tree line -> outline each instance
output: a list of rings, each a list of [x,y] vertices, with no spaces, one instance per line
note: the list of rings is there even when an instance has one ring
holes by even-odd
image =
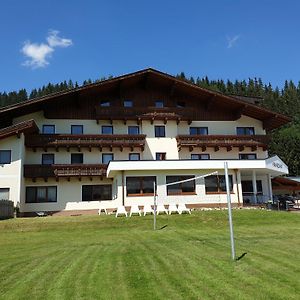
[[[290,174],[295,176],[300,175],[300,81],[296,84],[292,81],[286,81],[282,89],[279,89],[276,85],[275,89],[270,83],[264,84],[261,78],[250,78],[247,80],[223,81],[225,80],[211,80],[207,77],[186,77],[184,72],[180,72],[176,77],[204,88],[208,89],[228,95],[235,95],[261,98],[260,105],[273,111],[284,114],[292,118],[292,122],[271,132],[272,140],[269,146],[269,151],[270,155],[276,154],[282,158],[289,166]],[[63,91],[79,87],[78,83],[71,80],[55,84],[49,83],[40,88],[31,90],[29,94],[25,88],[18,91],[13,91],[8,93],[4,92],[0,93],[0,107],[9,105]],[[83,81],[83,85],[86,85],[112,78],[112,76],[107,77],[103,77],[94,81],[90,79]]]

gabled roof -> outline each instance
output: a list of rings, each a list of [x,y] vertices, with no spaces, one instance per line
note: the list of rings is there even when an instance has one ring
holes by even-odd
[[[34,120],[31,119],[31,120],[21,122],[5,128],[0,129],[0,139],[3,139],[14,135],[18,135],[21,133],[26,133],[24,134],[31,133],[37,133],[40,131],[39,130]]]
[[[224,105],[232,107],[232,109],[239,112],[244,115],[260,120],[264,122],[264,127],[269,130],[279,127],[291,121],[289,117],[258,106],[234,97],[221,94],[217,92],[202,88],[196,85],[170,75],[151,68],[146,69],[102,81],[84,86],[52,94],[4,107],[0,109],[0,119],[8,119],[17,116],[26,114],[43,109],[46,104],[60,100],[67,96],[77,95],[86,91],[94,89],[99,89],[116,85],[128,81],[151,76],[151,78],[169,85],[171,89],[180,89],[183,91],[190,92],[196,95],[203,95],[209,99],[213,99],[214,104],[222,103]]]

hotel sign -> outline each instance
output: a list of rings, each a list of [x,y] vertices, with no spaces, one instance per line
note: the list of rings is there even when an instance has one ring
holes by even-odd
[[[283,167],[283,165],[281,163],[277,162],[273,162],[272,164],[275,168],[280,169],[284,168]]]

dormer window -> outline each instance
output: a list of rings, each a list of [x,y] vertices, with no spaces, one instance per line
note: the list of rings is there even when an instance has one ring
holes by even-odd
[[[155,103],[155,107],[158,108],[163,108],[164,106],[164,101],[162,100],[156,100]]]
[[[125,107],[133,107],[133,101],[131,100],[124,100],[124,104],[123,102],[124,106]]]
[[[100,105],[102,107],[109,107],[110,105],[110,101],[108,100],[101,100]]]

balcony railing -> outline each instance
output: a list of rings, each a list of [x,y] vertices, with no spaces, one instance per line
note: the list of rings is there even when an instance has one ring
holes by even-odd
[[[25,141],[25,145],[34,149],[37,148],[53,148],[68,147],[66,148],[75,147],[79,148],[84,147],[90,148],[95,147],[101,148],[100,150],[104,147],[111,147],[109,148],[118,147],[122,148],[127,147],[132,149],[135,147],[139,147],[143,150],[144,148],[146,135],[82,135],[60,134],[38,134],[34,135],[27,135]]]
[[[106,177],[107,164],[60,164],[48,165],[32,164],[30,165],[24,165],[24,178],[30,178],[34,179],[39,178],[45,178],[74,177],[95,177],[93,176]]]
[[[153,120],[178,120],[176,121],[185,120],[191,120],[195,117],[195,113],[194,109],[187,107],[162,107],[160,108],[154,107],[100,107],[96,106],[96,118],[99,120],[115,120],[113,119],[120,120]]]
[[[207,146],[208,147],[213,147],[218,150],[219,147],[226,147],[228,151],[232,149],[232,147],[239,147],[241,150],[245,147],[251,147],[254,151],[258,147],[262,147],[265,151],[267,148],[267,146],[270,141],[270,136],[266,135],[177,135],[177,145],[179,149],[183,147],[189,147],[191,150],[195,147],[200,147],[205,150]]]

